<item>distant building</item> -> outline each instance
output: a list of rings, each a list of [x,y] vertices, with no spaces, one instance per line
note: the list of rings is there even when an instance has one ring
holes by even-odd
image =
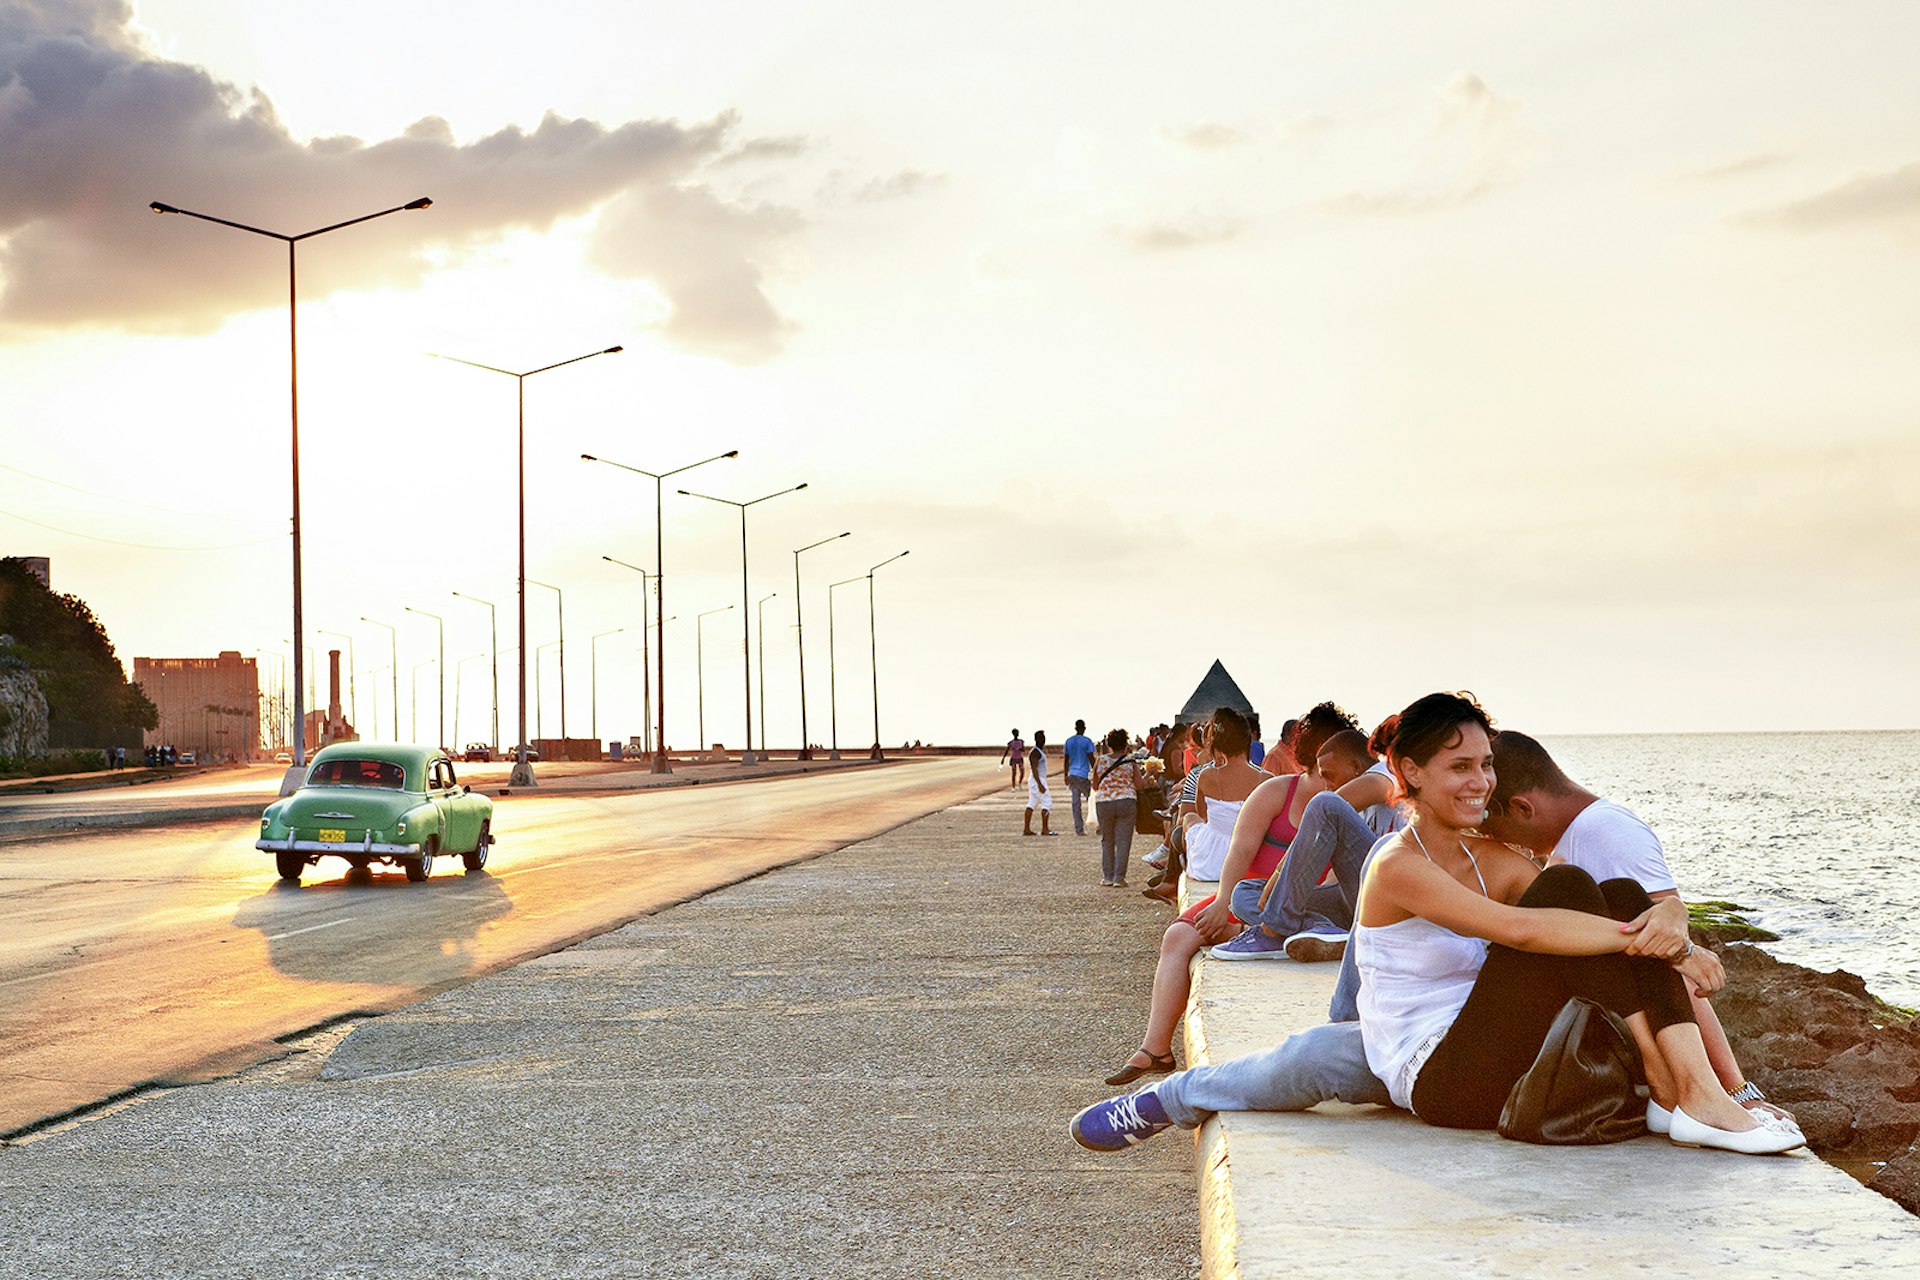
[[[50,558],[41,556],[10,557],[19,562],[30,576],[34,577],[42,586],[51,590],[50,573]]]
[[[145,745],[170,745],[181,751],[195,750],[204,759],[234,756],[247,760],[260,754],[259,684],[256,659],[225,650],[216,658],[134,658],[134,678],[159,712],[158,726],[145,734]]]

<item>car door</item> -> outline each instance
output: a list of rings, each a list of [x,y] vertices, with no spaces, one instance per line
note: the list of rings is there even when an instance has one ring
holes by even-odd
[[[476,807],[461,789],[451,759],[443,757],[440,761],[443,785],[440,790],[443,822],[443,847],[450,852],[470,852],[477,846],[478,822],[474,812]]]

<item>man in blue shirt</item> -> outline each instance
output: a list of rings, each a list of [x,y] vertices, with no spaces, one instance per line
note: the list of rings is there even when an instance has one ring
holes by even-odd
[[[1065,772],[1071,796],[1073,821],[1076,835],[1085,835],[1084,815],[1085,801],[1091,794],[1094,744],[1086,734],[1084,720],[1075,720],[1075,733],[1064,742]]]

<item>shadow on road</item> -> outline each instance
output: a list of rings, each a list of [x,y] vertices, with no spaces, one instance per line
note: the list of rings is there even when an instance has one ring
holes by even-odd
[[[474,944],[481,927],[510,913],[513,903],[503,883],[484,871],[437,876],[422,884],[408,883],[401,872],[356,871],[341,879],[301,885],[281,881],[238,906],[233,923],[262,933],[273,969],[286,976],[313,982],[419,986],[439,984],[476,971]]]

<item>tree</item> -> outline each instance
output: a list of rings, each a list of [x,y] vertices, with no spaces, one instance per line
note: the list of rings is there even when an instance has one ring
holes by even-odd
[[[158,724],[158,711],[140,688],[128,681],[105,630],[86,603],[75,596],[53,592],[39,582],[20,559],[0,557],[0,633],[13,637],[10,655],[24,662],[33,672],[48,703],[50,747],[97,747],[127,743]]]

